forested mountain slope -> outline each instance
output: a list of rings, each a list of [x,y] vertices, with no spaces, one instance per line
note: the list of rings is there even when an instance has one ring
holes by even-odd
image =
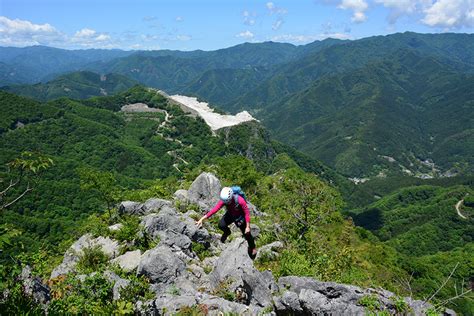
[[[139,83],[122,75],[114,74],[101,75],[87,71],[81,71],[62,75],[46,83],[39,83],[32,85],[15,85],[0,87],[0,89],[6,91],[38,100],[43,101],[48,101],[62,97],[66,97],[74,99],[86,99],[94,96],[107,95],[112,95],[126,90]]]
[[[433,57],[423,57],[410,51],[404,51],[394,55],[386,61],[370,64],[360,69],[338,75],[329,75],[317,80],[303,92],[294,94],[259,113],[277,137],[318,158],[346,174],[354,176],[376,175],[381,172],[386,174],[395,171],[413,174],[432,173],[434,169],[439,168],[435,175],[439,175],[451,169],[451,173],[472,172],[474,149],[472,145],[474,118],[473,105],[474,75],[460,73]],[[434,161],[435,166],[427,164]]]

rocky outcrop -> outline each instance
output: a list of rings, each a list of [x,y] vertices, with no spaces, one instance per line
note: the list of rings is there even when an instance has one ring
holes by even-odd
[[[110,282],[114,285],[113,288],[113,300],[119,300],[121,296],[120,291],[125,288],[130,284],[130,281],[122,278],[113,272],[107,270],[107,271],[104,272],[104,277]]]
[[[168,247],[162,246],[157,247],[146,251],[141,258],[137,271],[137,275],[145,275],[152,283],[169,283],[182,274],[186,267],[186,264],[175,254]]]
[[[243,238],[238,238],[227,247],[221,254],[214,269],[210,275],[211,283],[214,291],[218,291],[224,289],[228,291],[235,292],[239,289],[242,297],[242,301],[248,304],[255,305],[262,307],[270,306],[272,303],[272,292],[277,289],[276,283],[270,275],[264,275],[254,267],[253,263],[248,254],[248,247],[246,242]]]
[[[113,300],[119,300],[121,291],[132,282],[126,279],[127,272],[146,277],[149,281],[154,298],[145,302],[135,301],[136,313],[144,315],[172,315],[185,310],[199,312],[208,315],[236,314],[243,315],[366,315],[368,310],[363,301],[364,296],[377,301],[379,311],[385,311],[391,314],[397,314],[394,299],[400,299],[390,292],[376,289],[365,289],[355,286],[319,281],[313,278],[289,276],[280,278],[277,283],[271,271],[258,271],[249,256],[247,243],[241,236],[240,230],[232,226],[234,233],[230,242],[224,244],[220,242],[219,235],[208,231],[205,227],[196,227],[194,219],[201,215],[194,210],[184,210],[181,203],[178,212],[173,202],[159,199],[150,199],[144,203],[122,202],[119,213],[140,216],[141,222],[141,236],[149,238],[154,241],[152,248],[143,253],[139,250],[129,251],[118,257],[119,244],[112,239],[102,237],[94,238],[90,235],[84,235],[68,249],[61,264],[53,271],[51,278],[74,271],[81,254],[86,247],[99,246],[110,259],[110,263],[117,265],[126,272],[118,275],[107,269],[103,276],[113,284]],[[219,194],[220,182],[213,174],[203,173],[193,183],[189,191],[181,192],[174,195],[179,202],[186,198],[202,207],[208,208],[214,204]],[[38,302],[47,302],[49,298],[49,289],[25,270],[23,278],[25,287]],[[284,246],[283,242],[278,241],[261,247],[256,258],[277,258]],[[431,305],[405,297],[405,302],[413,314],[421,315]],[[252,224],[252,234],[257,236],[259,232],[258,226]],[[85,276],[75,276],[80,280],[85,280]],[[204,252],[207,257],[201,260]],[[126,247],[134,246],[133,242]]]
[[[145,203],[141,203],[130,201],[126,201],[122,202],[119,206],[119,214],[136,215],[146,215],[152,213],[157,213],[164,209],[172,209],[173,205],[171,201],[156,198],[148,199]]]
[[[29,266],[25,266],[22,270],[21,274],[20,274],[19,278],[22,283],[23,287],[23,291],[27,296],[32,297],[35,302],[43,305],[48,303],[51,299],[50,290],[48,286],[42,283],[40,279],[37,277],[32,276],[31,268]]]
[[[140,250],[137,250],[133,251],[129,251],[118,257],[112,260],[111,261],[112,264],[117,264],[120,268],[126,272],[130,272],[131,271],[136,270],[140,262],[141,258],[142,255]]]
[[[278,284],[281,294],[273,297],[274,305],[274,309],[277,315],[358,315],[363,316],[367,314],[368,310],[363,301],[364,298],[370,298],[377,307],[374,313],[385,311],[387,313],[391,315],[397,315],[401,313],[395,307],[394,299],[400,299],[394,294],[388,291],[379,289],[363,289],[356,286],[340,284],[332,282],[321,282],[313,278],[289,276],[280,278]],[[415,315],[423,315],[426,310],[432,307],[430,304],[409,298],[403,298],[408,307],[406,312]],[[455,315],[454,311],[448,310],[444,315]]]
[[[52,271],[51,278],[55,278],[60,275],[67,274],[74,271],[76,266],[80,259],[83,254],[83,250],[86,248],[91,248],[96,246],[100,247],[101,251],[110,258],[114,258],[118,255],[119,251],[119,246],[118,242],[111,239],[107,237],[102,237],[102,236],[95,238],[90,234],[86,234],[74,243],[66,252],[63,259],[62,263]]]
[[[221,182],[216,176],[211,173],[204,172],[199,175],[194,181],[191,185],[188,191],[188,201],[192,203],[196,204],[204,210],[208,210],[214,206],[219,200],[219,196],[221,188]]]

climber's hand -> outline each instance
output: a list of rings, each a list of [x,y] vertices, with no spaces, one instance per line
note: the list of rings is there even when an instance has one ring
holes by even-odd
[[[250,234],[250,230],[251,232],[250,227],[251,226],[247,226],[245,230],[245,234]]]
[[[202,227],[202,223],[204,219],[204,218],[199,219],[201,220],[196,221],[196,223],[195,223],[198,228]]]

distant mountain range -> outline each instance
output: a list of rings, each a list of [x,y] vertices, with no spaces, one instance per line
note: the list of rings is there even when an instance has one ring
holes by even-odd
[[[95,96],[115,94],[126,90],[138,84],[138,82],[122,75],[114,74],[101,75],[88,71],[80,71],[62,75],[46,83],[39,83],[32,85],[22,84],[24,85],[17,85],[5,86],[1,88],[2,90],[43,101],[52,100],[61,97],[68,97],[74,99],[86,99]]]
[[[274,136],[323,161],[345,175],[358,181],[368,177],[409,174],[421,177],[447,176],[472,173],[474,169],[474,94],[474,34],[420,34],[408,32],[351,41],[343,41],[330,39],[300,46],[272,42],[245,44],[210,52],[202,51],[181,52],[169,50],[142,52],[105,51],[101,50],[69,51],[40,47],[17,49],[0,47],[0,84],[46,79],[67,70],[87,70],[102,74],[113,73],[124,75],[145,85],[176,93],[198,96],[227,111],[234,112],[244,109],[249,111],[271,130]]]

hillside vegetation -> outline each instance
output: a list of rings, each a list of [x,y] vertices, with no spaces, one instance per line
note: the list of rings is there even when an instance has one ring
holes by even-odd
[[[86,99],[94,96],[111,95],[127,90],[137,84],[138,82],[121,75],[113,74],[101,75],[87,71],[81,71],[60,76],[46,83],[39,83],[32,85],[14,85],[1,87],[2,90],[35,99],[41,101],[47,101],[63,97],[67,97],[73,99]]]

